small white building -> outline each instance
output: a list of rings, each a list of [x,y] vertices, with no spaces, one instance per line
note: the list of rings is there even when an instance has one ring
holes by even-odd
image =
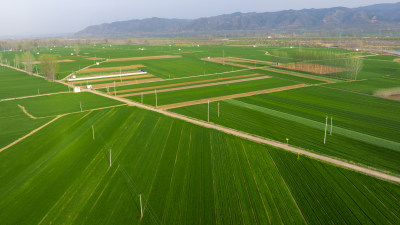
[[[74,93],[78,93],[81,92],[81,88],[76,86],[74,88]]]

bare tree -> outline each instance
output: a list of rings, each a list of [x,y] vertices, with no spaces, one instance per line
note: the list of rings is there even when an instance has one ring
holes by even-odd
[[[80,50],[78,45],[74,45],[74,51],[77,56],[79,56],[79,52]]]
[[[22,61],[24,65],[25,69],[25,71],[30,72],[28,73],[32,73],[33,69],[33,63],[35,59],[33,55],[29,52],[26,52],[22,54]]]
[[[15,55],[14,64],[15,67],[18,68],[19,68],[21,61],[19,55]]]
[[[53,81],[55,80],[55,77],[58,67],[57,57],[56,57],[52,55],[45,54],[40,57],[41,67],[41,69],[44,75],[48,80]]]

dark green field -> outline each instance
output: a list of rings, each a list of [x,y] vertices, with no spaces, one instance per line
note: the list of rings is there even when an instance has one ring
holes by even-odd
[[[120,84],[109,92],[105,89],[75,93],[62,82],[53,82],[5,67],[0,68],[0,224],[203,224],[400,224],[400,183],[387,181],[294,153],[208,128],[164,115],[162,110],[151,111],[131,106],[112,98],[113,95],[136,94],[147,91],[152,92],[143,96],[143,104],[150,107],[156,106],[154,89],[158,89],[157,106],[212,98],[302,84],[296,89],[225,100],[210,103],[210,122],[241,132],[284,143],[288,142],[293,147],[399,177],[400,171],[400,102],[373,96],[379,91],[400,87],[400,65],[393,56],[331,48],[207,45],[168,45],[164,46],[95,44],[79,46],[79,56],[74,51],[75,46],[44,46],[31,49],[36,61],[42,54],[53,54],[60,60],[70,59],[74,62],[59,62],[58,80],[86,66],[97,67],[116,67],[142,64],[145,71],[164,80],[137,84]],[[355,81],[346,71],[341,74],[321,74],[284,70],[274,65],[290,63],[315,63],[323,65],[343,64],[354,59],[364,62]],[[208,104],[198,104],[168,110],[202,121],[208,121]],[[202,60],[208,58],[232,57],[264,61],[269,63],[240,63],[236,66]],[[176,58],[105,62],[110,59],[164,55],[178,55],[183,57]],[[15,58],[23,52],[9,50],[1,56],[13,67]],[[192,88],[194,85],[213,84],[225,81],[241,81],[234,83]],[[123,97],[127,100],[142,103],[141,95]],[[86,84],[97,84],[113,82],[100,80],[75,85],[85,88]],[[326,116],[328,116],[326,144],[324,138]],[[247,81],[241,79],[263,77],[269,78]],[[323,56],[322,61],[310,57]],[[334,57],[335,62],[327,61],[328,57]],[[171,88],[188,89],[162,91]],[[86,75],[103,74],[95,72]],[[331,117],[333,122],[331,135]],[[239,76],[254,74],[248,77]]]

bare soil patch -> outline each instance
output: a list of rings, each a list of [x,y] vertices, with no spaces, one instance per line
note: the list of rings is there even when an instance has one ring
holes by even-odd
[[[58,60],[56,61],[60,63],[65,62],[75,62],[75,60],[65,59],[63,60]],[[38,61],[33,61],[32,64],[39,64],[42,62]]]
[[[134,84],[145,83],[150,82],[161,81],[164,79],[160,78],[151,78],[149,79],[145,79],[129,81],[117,82],[115,82],[116,87],[117,86],[121,86]],[[98,84],[92,85],[92,88],[95,89],[111,87],[114,87],[114,82],[110,82],[112,83],[108,83]]]
[[[316,77],[312,77],[288,71],[277,71],[277,70],[265,67],[258,67],[240,64],[228,62],[224,62],[222,58],[212,58],[210,59],[201,59],[203,60],[218,63],[234,66],[241,67],[249,69],[259,69],[272,72],[285,74],[293,76],[301,77],[309,79],[317,80],[329,83],[334,83],[334,81],[322,78]]]
[[[180,58],[183,56],[179,55],[162,55],[160,56],[154,56],[138,57],[122,58],[110,59],[106,60],[110,62],[121,61],[130,61],[143,60],[160,59],[176,58]]]
[[[103,60],[104,58],[90,57],[92,58],[86,58],[89,60]]]
[[[224,61],[235,62],[239,62],[250,63],[254,63],[270,65],[273,63],[271,62],[259,60],[248,59],[244,58],[228,57],[224,59],[226,60]]]
[[[176,83],[174,84],[162,85],[147,87],[131,89],[127,90],[122,90],[116,92],[118,93],[123,93],[140,91],[149,90],[153,90],[159,88],[173,87],[178,86],[194,84],[201,83],[217,81],[230,79],[239,78],[250,77],[260,75],[258,74],[250,74],[248,75],[244,75],[228,77],[211,79],[205,80],[194,81],[188,82]]]
[[[328,74],[342,72],[346,71],[346,69],[338,67],[336,67],[325,65],[316,64],[310,63],[300,63],[296,64],[288,64],[279,66],[279,67],[291,70],[293,70],[310,73],[323,75],[324,74]]]
[[[393,60],[397,62],[400,63],[400,58],[395,59]]]
[[[297,84],[299,85],[295,85],[283,87],[268,89],[256,91],[244,93],[234,94],[232,95],[222,96],[211,98],[192,101],[177,103],[166,105],[160,106],[157,108],[164,109],[169,109],[182,107],[192,105],[207,103],[209,101],[211,102],[224,100],[226,99],[230,99],[244,97],[262,94],[275,92],[288,90],[305,87],[309,86],[310,85],[302,84]]]
[[[185,51],[187,52],[182,52],[172,53],[175,54],[183,54],[196,53],[200,53],[205,51]]]
[[[81,73],[99,72],[106,71],[122,70],[130,69],[134,69],[142,67],[146,67],[140,64],[138,65],[125,66],[117,67],[112,67],[96,68],[89,68],[79,71]]]
[[[237,83],[249,81],[258,80],[264,79],[271,78],[270,76],[264,76],[260,77],[251,78],[235,80],[221,82],[209,83],[196,85],[190,86],[186,86],[174,88],[166,89],[159,90],[158,93],[165,92],[167,92],[179,90],[190,89],[204,87],[221,85],[226,84]],[[137,93],[121,95],[118,96],[121,97],[135,96],[143,94],[150,94],[154,92],[155,91],[146,91],[148,92]]]
[[[105,81],[112,80],[131,80],[137,78],[144,78],[149,77],[153,77],[155,76],[150,74],[147,74],[143,75],[135,75],[129,76],[115,77],[99,79],[87,80],[71,82],[68,83],[73,84],[75,84],[91,82]]]

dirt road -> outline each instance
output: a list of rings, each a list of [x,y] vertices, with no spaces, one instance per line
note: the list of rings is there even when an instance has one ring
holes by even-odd
[[[371,176],[385,180],[400,183],[400,177],[393,176],[385,173],[352,164],[340,160],[325,156],[316,154],[305,150],[288,145],[283,143],[268,139],[255,136],[225,127],[218,125],[201,121],[186,117],[186,116],[168,111],[163,110],[140,104],[123,98],[112,96],[93,90],[89,90],[90,92],[106,97],[123,102],[131,106],[134,106],[151,111],[157,112],[164,115],[175,118],[180,119],[193,124],[212,129],[218,130],[222,132],[244,138],[255,142],[273,146],[298,154],[322,161],[340,167],[348,169],[362,173]]]

